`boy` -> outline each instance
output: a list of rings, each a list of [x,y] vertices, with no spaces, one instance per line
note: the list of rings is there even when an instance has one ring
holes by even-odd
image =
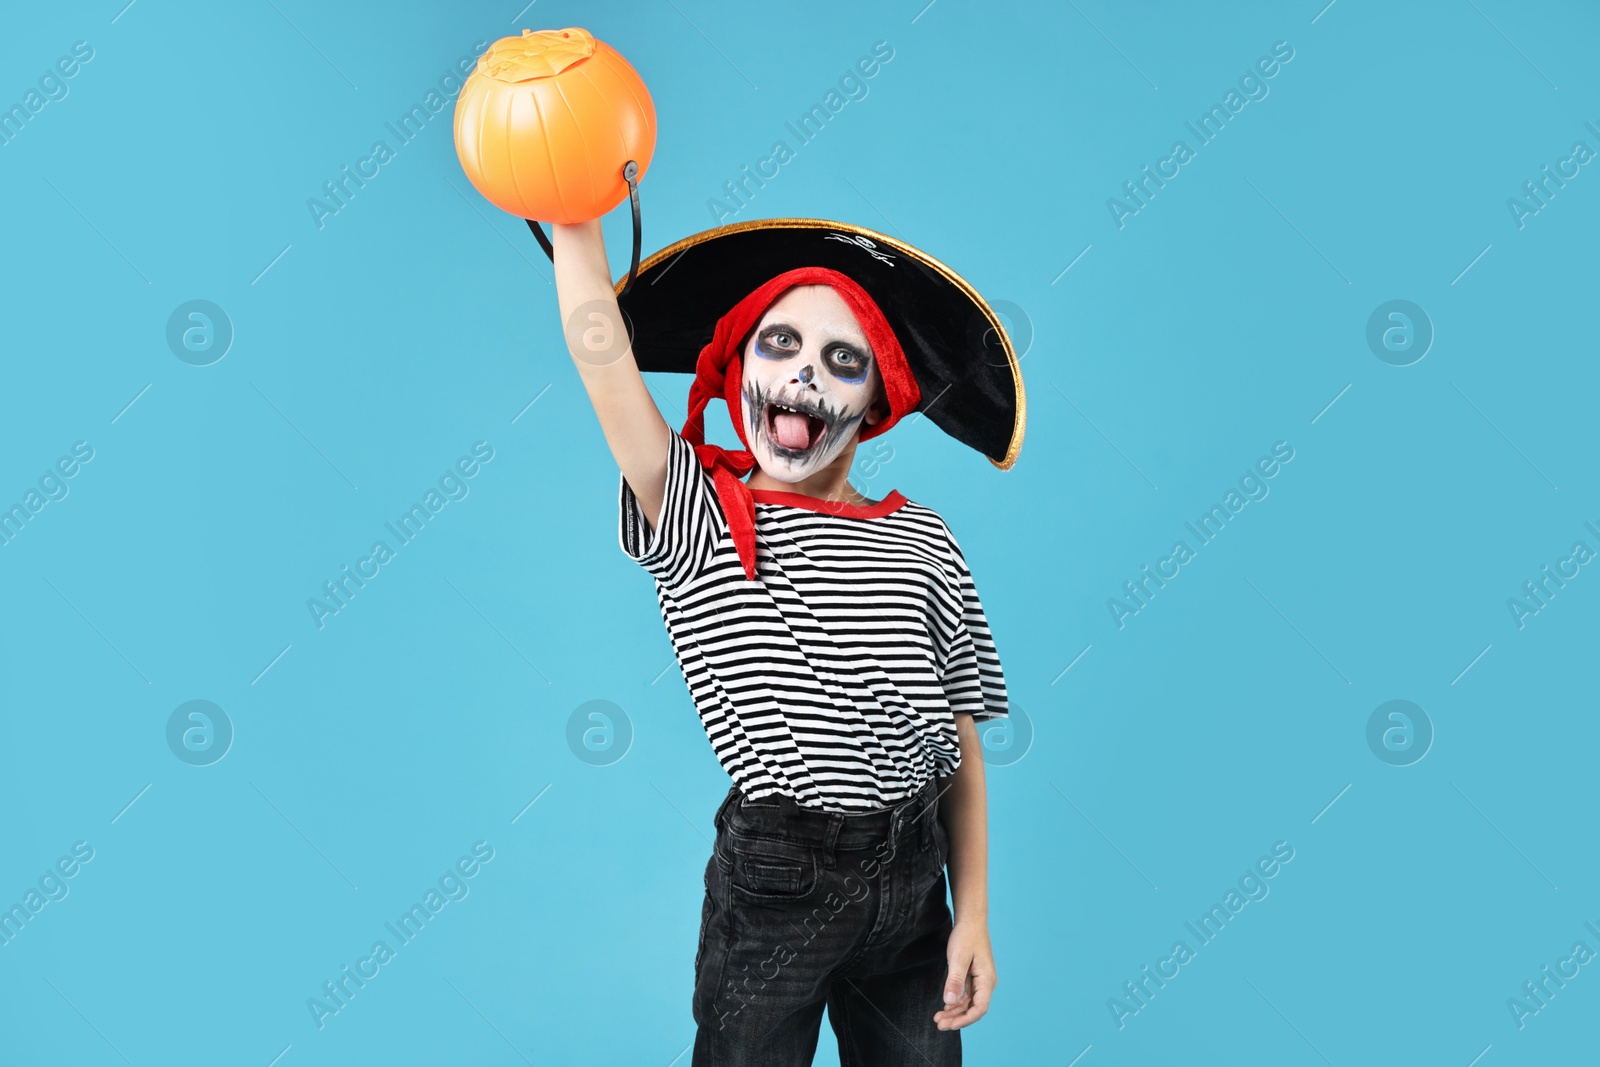
[[[1008,713],[1001,666],[965,558],[939,515],[893,491],[878,501],[863,497],[846,481],[856,447],[914,410],[929,411],[953,387],[962,390],[933,420],[969,443],[998,441],[1004,467],[1014,461],[1022,430],[1021,378],[999,322],[963,281],[917,250],[863,230],[810,220],[770,220],[709,230],[650,258],[619,308],[597,221],[553,228],[555,278],[570,351],[620,470],[621,548],[654,576],[665,623],[709,739],[734,784],[717,812],[695,969],[695,1067],[810,1064],[825,1005],[845,1064],[959,1064],[960,1030],[986,1013],[996,981],[987,925],[985,780],[976,722]],[[691,351],[696,375],[682,434],[666,426],[639,369],[683,369]],[[746,450],[704,444],[704,409],[723,397]],[[934,316],[919,326],[904,319],[908,306]],[[944,903],[947,862],[955,915]]]

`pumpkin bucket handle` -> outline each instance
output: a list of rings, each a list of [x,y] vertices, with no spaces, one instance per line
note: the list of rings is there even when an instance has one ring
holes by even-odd
[[[630,291],[636,277],[640,261],[642,230],[640,205],[638,191],[638,167],[636,161],[630,159],[623,168],[623,176],[628,185],[631,204],[633,237],[630,269],[626,281],[619,295],[625,295]],[[527,224],[547,257],[553,262],[553,247],[538,222],[527,218]]]

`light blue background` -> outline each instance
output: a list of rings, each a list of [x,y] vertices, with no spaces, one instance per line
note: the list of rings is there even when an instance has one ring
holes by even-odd
[[[1600,180],[1589,165],[1519,230],[1505,203],[1600,123],[1594,8],[1575,2],[988,4],[565,3],[313,4],[300,0],[113,0],[19,7],[0,32],[0,103],[12,104],[79,39],[95,56],[0,153],[5,238],[0,503],[10,505],[80,439],[95,456],[0,554],[1,904],[16,902],[78,840],[96,855],[0,954],[0,1062],[24,1064],[688,1064],[691,974],[712,811],[726,788],[675,668],[648,579],[616,547],[617,473],[564,351],[547,264],[521,223],[478,198],[459,171],[446,110],[320,229],[305,205],[481,39],[577,23],[618,48],[646,78],[659,113],[659,147],[643,186],[647,252],[713,223],[707,203],[881,39],[895,57],[736,217],[819,215],[904,235],[1019,313],[1030,410],[1021,462],[1004,474],[920,421],[885,437],[894,459],[861,488],[902,491],[945,515],[971,561],[1032,746],[989,767],[992,933],[1001,981],[991,1014],[964,1036],[970,1063],[1550,1064],[1594,1054],[1600,969],[1591,963],[1519,1031],[1505,1002],[1600,924],[1600,866],[1594,846],[1595,644],[1600,579],[1585,569],[1520,630],[1505,603],[1600,523],[1594,456],[1594,251]],[[320,1031],[305,1005],[478,840],[496,851],[457,900]],[[1107,1004],[1279,840],[1296,850],[1269,888],[1120,1030]],[[481,439],[495,459],[321,630],[305,604]],[[1295,459],[1121,630],[1106,605],[1279,440]],[[1105,205],[1282,40],[1295,58],[1121,230]],[[176,359],[163,338],[173,308],[195,298],[223,306],[237,334],[225,359],[203,368]],[[1366,347],[1367,316],[1391,298],[1419,303],[1437,330],[1425,359],[1395,368]],[[1401,697],[1425,708],[1437,737],[1420,763],[1387,766],[1364,740],[1372,709]],[[217,702],[237,731],[225,759],[194,768],[167,749],[167,717],[192,698]],[[596,768],[567,748],[567,718],[590,699],[624,708],[635,736],[624,758]],[[688,382],[651,382],[675,424]],[[625,220],[608,220],[614,268],[624,268]],[[826,1026],[817,1062],[838,1062]]]

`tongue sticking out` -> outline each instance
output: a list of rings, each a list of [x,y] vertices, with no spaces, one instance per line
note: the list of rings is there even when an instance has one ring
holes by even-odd
[[[796,413],[774,412],[772,416],[773,436],[777,443],[784,448],[796,450],[804,450],[810,446],[810,430],[808,416]]]

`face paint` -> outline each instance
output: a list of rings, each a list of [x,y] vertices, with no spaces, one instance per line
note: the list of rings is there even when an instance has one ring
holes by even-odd
[[[854,438],[880,389],[880,377],[867,342],[850,309],[836,292],[824,286],[804,286],[789,290],[767,310],[753,332],[742,359],[742,388],[746,438],[759,466],[767,475],[784,482],[799,482],[830,464]]]

